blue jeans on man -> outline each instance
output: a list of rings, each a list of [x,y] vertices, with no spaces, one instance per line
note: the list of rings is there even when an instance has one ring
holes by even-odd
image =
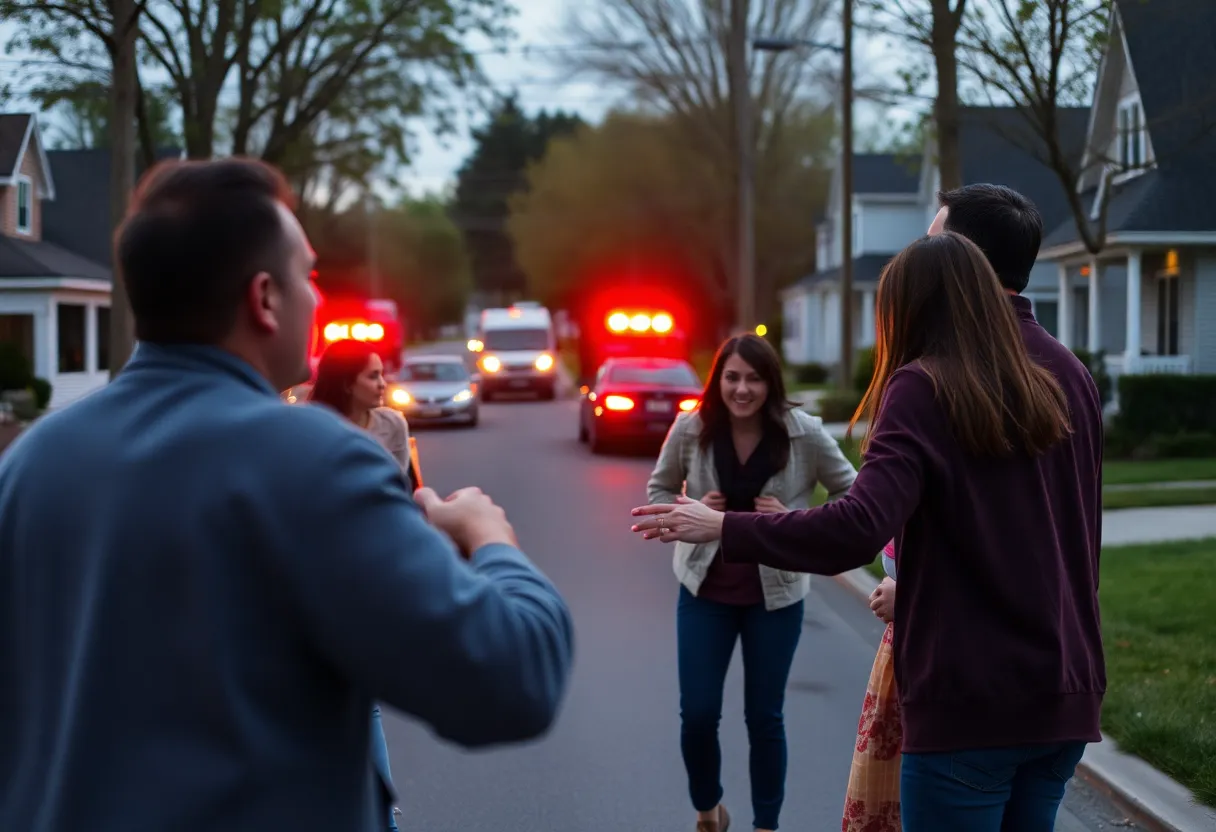
[[[901,809],[904,832],[1052,832],[1068,780],[1072,777],[1086,747],[1084,742],[1062,743],[940,753],[903,755],[901,773]]]

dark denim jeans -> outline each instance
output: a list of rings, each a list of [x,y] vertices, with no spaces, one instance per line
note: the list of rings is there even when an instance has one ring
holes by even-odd
[[[769,613],[763,605],[737,606],[698,599],[681,586],[677,615],[678,663],[681,703],[681,747],[689,781],[690,796],[696,811],[710,811],[721,801],[723,793],[720,780],[721,756],[718,735],[725,679],[736,642],[741,640],[744,665],[745,714],[750,744],[749,767],[755,828],[776,830],[783,801],[787,759],[787,750],[783,716],[784,695],[792,661],[802,631],[803,601]]]
[[[393,787],[386,738],[383,729],[381,711],[379,705],[373,705],[371,717],[371,752],[375,769],[378,775],[383,781],[383,785],[386,791],[391,791]],[[390,800],[386,829],[390,832],[399,832]]]
[[[901,808],[905,832],[1052,832],[1067,781],[1072,777],[1086,747],[1082,742],[929,754],[904,754],[902,760],[901,785]]]

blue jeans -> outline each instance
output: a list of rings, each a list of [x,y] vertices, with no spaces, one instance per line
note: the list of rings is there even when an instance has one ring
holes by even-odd
[[[696,811],[711,811],[722,799],[723,791],[720,780],[721,756],[718,735],[725,679],[736,642],[741,640],[744,664],[745,715],[750,745],[749,768],[755,828],[776,830],[784,797],[787,751],[783,714],[784,694],[793,658],[802,631],[803,601],[769,613],[762,604],[740,607],[697,598],[681,586],[677,615],[678,666],[681,704],[681,748],[689,782],[690,797]]]
[[[373,705],[371,716],[371,752],[375,769],[378,775],[382,780],[386,791],[392,791],[392,782],[387,745],[382,723],[381,711],[379,705]],[[388,807],[388,819],[386,829],[390,832],[399,832],[393,812],[391,801]]]
[[[1072,777],[1086,747],[1082,741],[1056,744],[929,754],[904,754],[902,760],[901,805],[903,832],[1052,832],[1067,781]]]

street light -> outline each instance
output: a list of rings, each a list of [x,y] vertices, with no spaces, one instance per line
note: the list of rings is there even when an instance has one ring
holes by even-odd
[[[782,52],[800,48],[824,49],[840,54],[842,63],[841,120],[842,139],[841,186],[842,193],[840,293],[841,305],[840,383],[843,389],[851,384],[853,349],[852,279],[853,275],[853,116],[854,86],[852,52],[853,30],[853,0],[844,0],[842,18],[843,42],[841,46],[801,39],[757,38],[752,41],[753,48],[760,51]],[[746,247],[749,252],[754,248],[754,228],[751,214],[754,183],[754,170],[751,166],[751,151],[750,142],[740,145],[742,155],[740,169],[750,174],[746,180],[741,180],[740,209],[741,217],[746,202],[746,227],[740,226],[740,237],[748,241]],[[751,309],[754,302],[754,286],[750,281],[752,272],[749,264],[746,272],[749,282],[745,285],[741,271],[740,290],[741,309]],[[739,109],[741,137],[744,124],[750,132],[750,95]],[[745,308],[742,302],[745,289],[752,296]]]

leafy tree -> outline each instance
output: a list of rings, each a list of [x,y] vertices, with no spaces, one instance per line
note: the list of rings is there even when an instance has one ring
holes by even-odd
[[[107,148],[111,146],[109,81],[79,80],[69,77],[61,86],[41,88],[33,92],[33,96],[43,110],[56,113],[60,118],[49,139],[62,149],[86,149]],[[181,138],[174,124],[174,104],[166,91],[144,87],[142,93],[144,100],[144,122],[138,126],[147,131],[150,148],[153,153],[159,148],[180,146]]]
[[[674,116],[614,113],[600,127],[583,127],[576,134],[553,141],[545,157],[529,173],[529,189],[513,198],[508,226],[532,293],[548,303],[577,310],[613,266],[624,275],[638,269],[670,277],[672,288],[704,309],[709,322],[728,320],[733,302],[728,248],[722,243],[722,229],[731,215],[732,172],[715,167],[705,156],[687,151],[685,126]],[[758,172],[757,219],[758,284],[770,310],[778,287],[814,268],[815,241],[810,222],[825,202],[833,125],[830,118],[814,111],[790,112],[780,139],[771,146]]]
[[[514,299],[525,290],[526,281],[516,259],[512,241],[505,228],[510,197],[525,187],[527,167],[542,158],[552,139],[572,133],[582,124],[580,118],[559,111],[551,114],[543,111],[533,118],[522,112],[515,94],[500,100],[491,112],[486,124],[473,132],[474,149],[458,172],[453,211],[456,223],[463,230],[472,261],[474,284],[478,291],[504,302]]]
[[[467,305],[471,284],[470,269],[460,232],[448,218],[446,205],[434,197],[408,201],[394,207],[359,205],[337,215],[312,214],[305,221],[318,255],[318,284],[324,293],[374,295],[395,299],[413,337],[425,337],[444,324],[459,322]]]

